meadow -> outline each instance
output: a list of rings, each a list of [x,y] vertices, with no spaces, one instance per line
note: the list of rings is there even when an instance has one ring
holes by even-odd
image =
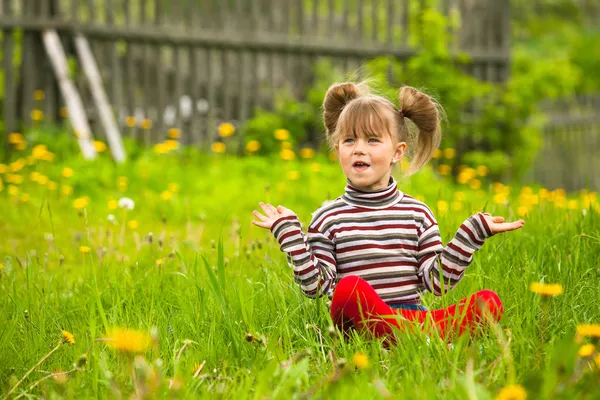
[[[249,223],[260,200],[295,210],[305,229],[313,213],[324,201],[342,195],[346,181],[338,165],[323,154],[300,157],[236,157],[220,153],[202,154],[186,148],[169,151],[140,150],[125,164],[115,166],[106,150],[94,161],[84,161],[74,148],[56,139],[22,145],[10,161],[0,166],[0,392],[3,398],[258,398],[262,399],[343,398],[493,399],[598,398],[600,386],[600,295],[600,204],[596,193],[585,191],[575,193],[487,181],[484,170],[467,169],[456,184],[447,177],[449,169],[428,167],[405,179],[400,168],[395,174],[401,190],[428,203],[437,217],[445,244],[470,213],[483,210],[510,220],[525,218],[524,229],[490,238],[476,255],[462,282],[444,297],[423,296],[429,309],[449,305],[481,288],[497,291],[505,306],[503,319],[480,338],[457,338],[450,347],[438,338],[398,332],[399,344],[388,348],[357,333],[346,339],[331,328],[326,297],[314,300],[304,297],[293,281],[292,272],[271,233]],[[437,160],[452,159],[452,151],[443,151]]]

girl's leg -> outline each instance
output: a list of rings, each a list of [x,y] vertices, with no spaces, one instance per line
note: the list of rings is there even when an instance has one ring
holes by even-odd
[[[497,322],[501,319],[503,312],[503,308],[502,303],[496,293],[490,290],[481,290],[468,297],[463,299],[457,304],[442,309],[429,311],[428,316],[432,319],[442,338],[448,338],[457,333],[461,335],[466,332],[473,333],[480,327],[490,321]]]
[[[342,331],[346,332],[352,328],[356,328],[360,330],[368,330],[378,338],[385,336],[392,337],[393,328],[399,328],[396,318],[394,318],[396,311],[390,307],[378,296],[373,288],[363,279],[357,276],[348,276],[343,278],[337,283],[332,300],[331,309],[331,316],[333,321]]]

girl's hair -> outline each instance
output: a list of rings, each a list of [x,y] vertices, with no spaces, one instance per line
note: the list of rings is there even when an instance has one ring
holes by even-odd
[[[403,86],[399,89],[398,96],[401,111],[387,99],[370,93],[369,87],[364,83],[343,82],[331,85],[326,93],[323,104],[323,116],[329,146],[333,151],[341,138],[349,136],[360,136],[365,137],[380,136],[385,133],[389,134],[394,143],[407,142],[409,153],[412,159],[407,175],[413,174],[423,165],[430,160],[441,141],[441,121],[444,111],[437,101],[428,95],[412,87]],[[415,125],[409,125],[406,119],[410,120]]]

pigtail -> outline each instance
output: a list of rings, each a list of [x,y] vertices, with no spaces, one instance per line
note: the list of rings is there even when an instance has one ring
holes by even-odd
[[[433,98],[422,92],[410,86],[402,86],[399,91],[398,99],[401,106],[401,115],[411,120],[418,129],[416,136],[416,146],[407,175],[415,173],[418,169],[430,160],[434,152],[439,146],[442,134],[440,122],[444,112],[442,108]]]
[[[330,86],[327,91],[323,103],[323,118],[327,136],[329,139],[334,134],[341,113],[347,103],[356,98],[360,97],[362,86],[351,82],[346,82],[344,83],[337,83]]]

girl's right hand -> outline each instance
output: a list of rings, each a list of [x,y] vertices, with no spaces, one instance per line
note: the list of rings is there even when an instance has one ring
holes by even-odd
[[[280,218],[290,216],[295,216],[296,214],[292,211],[280,205],[276,208],[270,204],[266,204],[260,201],[259,204],[263,210],[265,212],[266,216],[255,210],[253,210],[253,215],[260,221],[252,220],[252,224],[267,229],[271,229],[274,222]]]

